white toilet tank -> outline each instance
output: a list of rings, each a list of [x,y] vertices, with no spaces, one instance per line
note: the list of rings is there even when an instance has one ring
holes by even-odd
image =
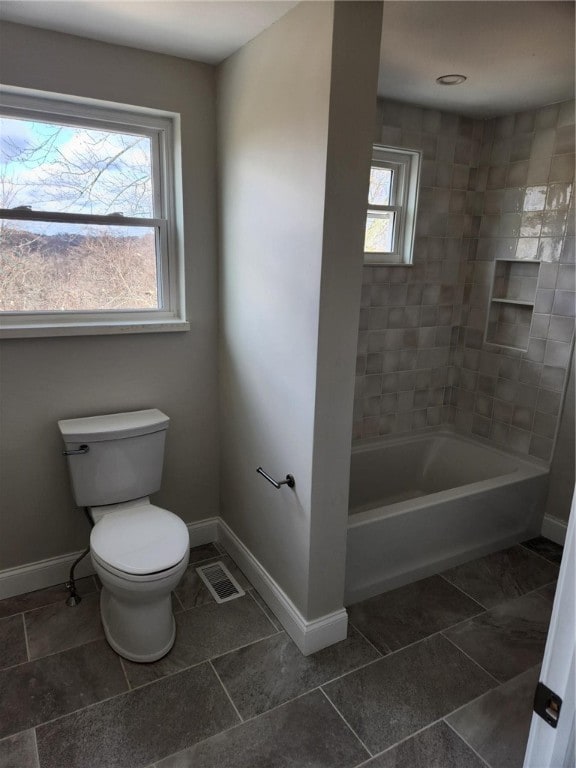
[[[170,418],[156,408],[138,411],[58,421],[67,451],[76,450],[83,446],[88,446],[87,452],[67,456],[75,500],[79,506],[88,507],[114,504],[148,496],[160,489],[162,473],[165,437]]]

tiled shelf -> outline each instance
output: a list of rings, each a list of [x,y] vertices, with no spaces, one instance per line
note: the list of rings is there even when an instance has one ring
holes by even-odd
[[[511,299],[497,298],[493,298],[491,301],[495,303],[499,303],[515,305],[533,307],[535,302],[530,302],[519,300]]]
[[[502,347],[519,351],[526,351],[528,347],[529,333],[533,313],[540,262],[503,259],[499,259],[495,261],[490,302],[485,337],[486,342]]]

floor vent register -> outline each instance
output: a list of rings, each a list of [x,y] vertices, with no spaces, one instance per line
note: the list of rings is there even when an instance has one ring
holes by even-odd
[[[197,573],[205,584],[217,603],[223,603],[244,596],[245,592],[231,574],[227,568],[221,561],[218,561],[207,565],[196,568]]]

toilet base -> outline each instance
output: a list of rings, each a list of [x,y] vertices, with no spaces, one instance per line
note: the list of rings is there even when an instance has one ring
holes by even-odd
[[[139,663],[148,663],[156,661],[167,655],[174,645],[176,634],[176,626],[174,618],[172,616],[172,631],[169,642],[165,646],[159,650],[151,653],[138,655],[125,648],[115,640],[110,631],[102,611],[101,618],[106,640],[113,650],[119,655],[127,660]]]
[[[118,572],[106,567],[92,552],[92,559],[97,573],[103,585],[100,597],[100,613],[106,639],[114,651],[127,660],[139,663],[149,663],[159,660],[169,652],[174,644],[176,633],[176,623],[173,615],[172,600],[172,592],[179,582],[188,564],[189,553],[188,550],[182,561],[172,568],[160,573],[137,576]]]

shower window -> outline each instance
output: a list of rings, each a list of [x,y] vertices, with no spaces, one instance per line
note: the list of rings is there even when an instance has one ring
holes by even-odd
[[[417,151],[374,145],[370,176],[364,248],[364,258],[366,264],[412,264],[412,256],[417,205],[420,162],[421,154]]]

